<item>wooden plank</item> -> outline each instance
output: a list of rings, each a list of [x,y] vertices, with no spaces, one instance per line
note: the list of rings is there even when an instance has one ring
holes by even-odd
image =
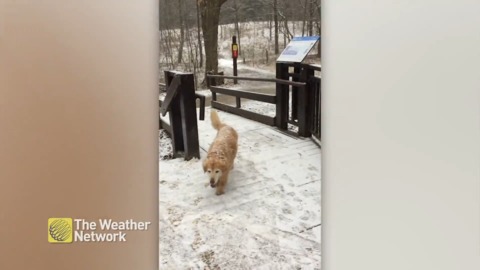
[[[241,102],[240,97],[236,97],[236,108],[241,108]]]
[[[170,136],[172,136],[172,129],[170,125],[166,122],[161,119],[160,120],[160,127],[161,129],[165,129]]]
[[[298,97],[299,95],[298,90],[306,90],[303,88],[299,88],[294,86],[293,88],[292,86],[291,99],[292,97],[291,103],[292,107],[291,114],[291,119],[296,120],[298,120]],[[301,68],[296,66],[294,68],[294,75],[293,77],[290,73],[289,76],[292,76],[292,80],[295,81],[300,81],[301,78],[300,77]]]
[[[207,75],[208,78],[217,78],[232,79],[241,80],[254,81],[273,82],[284,85],[290,85],[300,87],[304,87],[306,84],[302,82],[295,82],[288,80],[284,79],[266,78],[246,77],[231,76],[213,75]]]
[[[181,82],[181,80],[179,76],[175,76],[172,81],[167,90],[167,94],[163,102],[162,101],[161,109],[160,109],[163,116],[165,116],[170,107],[172,101],[176,95],[178,91],[177,91],[179,86]]]
[[[288,119],[289,101],[289,90],[287,85],[283,85],[277,82],[276,87],[276,125],[279,129],[283,130],[287,130],[288,126],[287,123]],[[276,76],[280,79],[284,79],[288,78],[288,65],[283,63],[276,63]]]
[[[251,92],[242,90],[235,89],[231,89],[219,87],[211,87],[210,89],[215,95],[216,93],[221,94],[233,96],[241,98],[244,98],[257,101],[273,104],[276,104],[276,97],[273,95],[264,94]]]
[[[311,131],[317,139],[321,140],[321,79],[317,77],[311,77],[311,81],[308,83],[312,86],[309,92],[310,96],[310,103],[309,103],[311,115],[310,121],[311,127]]]
[[[316,71],[321,71],[321,66],[317,64],[301,64],[308,69],[312,69]]]
[[[267,125],[274,126],[275,124],[275,117],[271,117],[252,112],[242,109],[233,107],[226,104],[215,101],[212,101],[212,108],[220,109],[220,110],[235,114],[251,120],[259,122]]]
[[[184,159],[189,160],[195,157],[200,158],[199,148],[198,131],[196,109],[196,99],[195,92],[194,79],[193,74],[182,74],[181,76],[182,84],[181,82],[182,87],[180,95],[178,96],[180,100],[180,112],[181,118],[180,118],[182,129],[184,152]]]
[[[293,81],[298,81],[298,80],[300,77],[300,75],[294,72],[296,72],[295,70],[293,73],[289,73],[289,76],[293,79],[298,79]]]
[[[295,126],[299,127],[298,126],[298,122],[296,120],[292,120],[290,118],[287,122],[292,125]]]
[[[309,99],[311,99],[312,85],[310,82],[304,89],[299,89],[297,93],[298,93],[298,101],[297,99],[298,105],[297,109],[298,123],[298,128],[299,126],[298,132],[299,136],[306,137],[311,137],[311,130],[310,128],[312,119],[311,115],[313,114],[313,108],[310,106]],[[314,70],[310,69],[304,69],[299,72],[301,72],[301,76],[300,80],[304,81],[308,81],[309,77],[314,76]]]
[[[181,92],[180,95],[176,95],[171,101],[172,105],[168,111],[169,117],[169,123],[171,127],[172,131],[171,135],[174,154],[180,152],[184,152],[185,148],[183,137],[182,114],[180,102],[181,102],[180,98]]]
[[[199,93],[195,93],[195,98],[200,100],[199,116],[199,120],[204,120],[205,118],[205,103],[206,99],[205,95]]]

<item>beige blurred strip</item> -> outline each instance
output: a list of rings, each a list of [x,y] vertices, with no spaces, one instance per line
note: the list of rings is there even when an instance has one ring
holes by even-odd
[[[0,269],[158,269],[158,96],[157,92],[158,56],[158,2],[142,0],[134,1],[95,0],[81,1],[65,0],[25,1],[0,0]],[[51,244],[47,242],[47,220],[51,217],[68,217],[95,220],[109,218],[120,221],[129,219],[152,222],[149,231],[129,232],[127,243],[89,243]]]

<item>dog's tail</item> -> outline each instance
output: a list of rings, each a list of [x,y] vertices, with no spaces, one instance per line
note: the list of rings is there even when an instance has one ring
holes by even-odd
[[[218,130],[225,125],[221,122],[217,113],[215,110],[211,110],[211,118],[212,126],[217,130]]]

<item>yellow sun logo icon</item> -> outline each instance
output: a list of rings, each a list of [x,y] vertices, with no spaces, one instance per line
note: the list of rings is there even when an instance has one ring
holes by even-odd
[[[72,243],[73,235],[73,223],[72,218],[48,218],[48,242],[53,243]]]

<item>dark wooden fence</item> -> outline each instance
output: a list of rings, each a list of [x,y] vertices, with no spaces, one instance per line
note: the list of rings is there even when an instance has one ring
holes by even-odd
[[[312,135],[313,136],[320,141],[321,139],[321,102],[322,104],[321,97],[321,78],[315,76],[311,76],[308,82],[309,88],[311,92],[311,97],[310,102],[312,119],[311,122],[311,127],[310,127]]]
[[[215,86],[210,86],[210,90],[212,91],[212,108],[216,108],[225,111],[256,121],[273,126],[277,125],[277,117],[268,116],[242,109],[241,106],[241,100],[242,98],[271,104],[277,104],[278,100],[276,95],[272,95],[259,93],[255,93],[250,91],[244,91],[236,89],[231,89]],[[243,80],[269,82],[274,82],[280,85],[294,85],[298,87],[304,87],[306,83],[298,82],[293,82],[286,80],[274,79],[231,76],[212,75],[208,75],[208,78],[217,78]],[[217,94],[221,94],[225,95],[234,96],[236,100],[235,106],[231,106],[217,101]]]
[[[291,112],[288,116],[286,122],[294,126],[298,127],[298,136],[308,137],[313,136],[318,140],[321,141],[321,78],[315,75],[315,71],[321,72],[321,66],[297,63],[277,63],[277,70],[276,77],[282,79],[296,81],[305,82],[306,86],[302,89],[294,87],[284,90],[283,95],[289,95],[287,94],[291,89],[291,99],[280,106]],[[287,107],[291,105],[291,109]]]
[[[183,73],[172,71],[165,71],[165,75],[166,83],[165,82],[166,95],[163,101],[159,99],[160,112],[162,116],[169,114],[169,124],[160,117],[159,127],[165,129],[171,136],[173,145],[174,157],[183,156],[185,160],[189,160],[194,157],[200,158],[197,120],[196,99],[200,99],[200,120],[204,120],[205,101],[205,97],[195,93],[194,81],[194,77],[192,73]]]
[[[275,126],[281,130],[290,133],[288,126],[289,124],[297,127],[297,131],[294,135],[305,137],[315,136],[319,141],[321,137],[321,78],[314,75],[316,71],[321,71],[321,67],[312,65],[296,63],[277,63],[276,70],[276,78],[258,78],[231,76],[211,75],[207,75],[207,83],[211,79],[230,79],[255,81],[270,82],[275,83],[276,86],[275,95],[258,93],[210,85],[210,89],[212,93],[212,107],[272,126]],[[241,108],[241,98],[272,104],[275,104],[276,111],[274,117],[252,112]],[[217,100],[217,94],[227,95],[235,97],[235,106],[222,103]]]

